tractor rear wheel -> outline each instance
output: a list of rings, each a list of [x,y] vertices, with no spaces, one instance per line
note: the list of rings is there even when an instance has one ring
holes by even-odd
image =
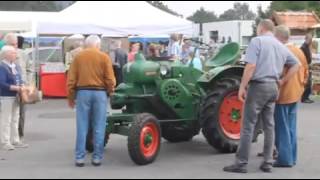
[[[195,135],[199,134],[200,128],[197,128],[197,133],[196,130],[192,130],[189,128],[180,127],[176,126],[163,126],[162,129],[162,137],[169,142],[174,143],[184,142],[191,141]]]
[[[209,92],[207,97],[202,105],[201,112],[201,119],[203,123],[203,127],[202,131],[208,142],[212,146],[216,149],[223,153],[232,153],[236,152],[239,143],[242,120],[242,115],[243,103],[238,100],[238,94],[240,83],[240,79],[237,77],[231,77],[229,78],[225,78],[218,81],[211,92]]]
[[[137,114],[135,118],[133,123],[129,131],[128,140],[128,148],[129,154],[132,160],[138,165],[146,165],[154,162],[158,155],[160,149],[161,143],[161,130],[160,125],[157,119],[153,115],[146,113],[141,114]]]

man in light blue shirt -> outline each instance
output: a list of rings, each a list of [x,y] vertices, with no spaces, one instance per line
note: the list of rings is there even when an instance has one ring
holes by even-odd
[[[278,98],[279,92],[279,87],[286,83],[300,69],[300,64],[297,58],[279,41],[273,36],[274,26],[272,20],[264,20],[260,22],[257,31],[259,36],[253,39],[248,47],[245,59],[246,65],[239,92],[239,100],[245,103],[244,110],[244,114],[241,132],[241,137],[235,164],[224,168],[224,171],[235,173],[247,173],[247,165],[249,161],[249,155],[255,127],[259,117],[261,118],[265,134],[264,155],[264,160],[260,168],[264,172],[269,173],[272,171],[274,139],[275,130],[274,113],[275,103]],[[282,78],[282,73],[285,66],[289,69],[287,74]]]
[[[269,32],[253,39],[247,50],[247,53],[245,58],[245,62],[249,64],[255,64],[256,68],[251,80],[261,82],[275,82],[281,79],[282,72],[283,74],[284,65],[294,65],[298,63],[297,59],[289,50],[286,46],[282,45],[280,41],[276,40],[273,33]]]

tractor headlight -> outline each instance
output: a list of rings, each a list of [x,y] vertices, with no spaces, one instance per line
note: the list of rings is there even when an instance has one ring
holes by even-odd
[[[167,76],[170,72],[170,70],[168,66],[163,65],[161,66],[160,67],[160,72],[161,76]]]

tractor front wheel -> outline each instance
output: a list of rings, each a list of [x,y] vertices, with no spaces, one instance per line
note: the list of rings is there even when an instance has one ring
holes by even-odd
[[[133,123],[129,131],[128,142],[128,146],[129,154],[132,160],[138,165],[146,165],[152,163],[157,157],[160,149],[161,143],[161,130],[160,125],[157,119],[153,115],[146,113],[136,115]]]
[[[208,142],[212,146],[221,152],[226,153],[232,153],[236,152],[239,143],[241,126],[243,117],[242,116],[243,103],[238,100],[238,94],[240,83],[240,79],[236,77],[232,77],[230,78],[225,78],[218,81],[211,92],[209,92],[207,97],[202,105],[201,118],[203,123],[203,127],[202,131]]]

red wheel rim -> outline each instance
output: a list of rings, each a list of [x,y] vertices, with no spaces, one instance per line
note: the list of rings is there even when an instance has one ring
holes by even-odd
[[[242,112],[243,114],[243,104],[238,98],[238,92],[236,91],[227,95],[224,99],[221,105],[220,110],[220,125],[222,129],[224,134],[229,138],[235,140],[239,140],[240,138],[240,134],[243,117]]]
[[[144,156],[147,158],[151,157],[155,155],[158,149],[159,143],[159,132],[157,126],[153,123],[147,123],[143,128],[141,132],[140,139],[140,144],[141,150]]]

